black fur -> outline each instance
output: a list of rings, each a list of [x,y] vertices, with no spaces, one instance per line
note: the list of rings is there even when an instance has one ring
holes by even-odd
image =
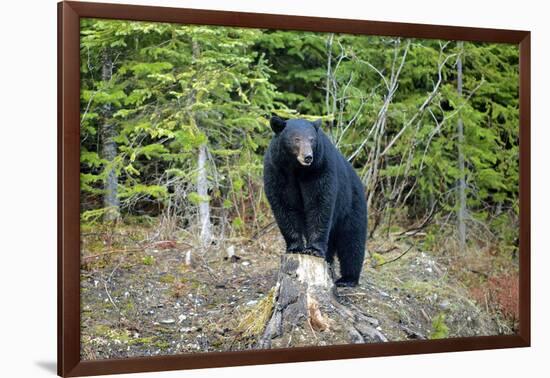
[[[337,255],[340,263],[341,278],[335,282],[340,286],[354,286],[358,283],[364,259],[367,228],[367,209],[363,185],[350,164],[335,147],[321,129],[319,121],[313,123],[302,119],[295,119],[286,121],[274,116],[271,121],[271,126],[275,134],[264,156],[264,182],[266,194],[278,225],[286,243],[288,253],[304,253],[323,257],[331,264]],[[312,155],[313,160],[310,165],[305,165],[302,154]]]

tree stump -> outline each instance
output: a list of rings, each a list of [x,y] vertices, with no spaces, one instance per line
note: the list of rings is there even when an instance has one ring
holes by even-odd
[[[337,297],[330,266],[321,258],[303,254],[284,254],[281,259],[281,264],[275,288],[273,310],[258,343],[258,348],[271,348],[295,346],[330,345],[356,343],[383,342],[387,341],[386,337],[375,328],[379,325],[378,320],[366,315],[350,303],[344,304],[341,298]]]

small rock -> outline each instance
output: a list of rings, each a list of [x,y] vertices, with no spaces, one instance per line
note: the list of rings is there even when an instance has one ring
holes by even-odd
[[[249,261],[243,261],[242,264],[243,266],[247,266],[251,264],[250,263]]]
[[[450,306],[451,305],[449,301],[447,300],[442,300],[444,301],[440,302],[439,307],[443,310],[447,310]]]
[[[258,300],[251,300],[247,302],[246,305],[248,306],[252,306],[257,304],[258,302]]]
[[[232,263],[236,263],[237,261],[241,260],[241,257],[236,255],[232,255],[231,257],[224,257],[224,260],[229,261]]]
[[[187,316],[182,314],[178,316],[178,323],[180,323],[187,319]]]
[[[178,330],[182,333],[189,333],[194,332],[198,329],[195,327],[183,327]]]
[[[353,328],[352,327],[349,331],[350,341],[353,344],[360,344],[364,343],[364,340],[362,336],[358,331]]]
[[[166,319],[160,320],[160,323],[163,324],[167,325],[174,324],[175,322],[175,320],[171,318]]]

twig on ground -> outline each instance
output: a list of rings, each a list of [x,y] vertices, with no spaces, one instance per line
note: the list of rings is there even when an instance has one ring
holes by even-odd
[[[397,257],[396,258],[389,261],[384,262],[376,266],[378,267],[394,262],[398,260],[408,253],[414,246],[415,245],[411,245],[407,250]]]
[[[399,248],[397,246],[393,246],[389,248],[384,250],[378,251],[374,251],[375,253],[380,254],[386,254],[395,250]]]
[[[145,249],[140,247],[141,248],[122,249],[116,250],[112,250],[92,255],[84,256],[82,258],[83,260],[92,259],[98,257],[100,257],[112,254],[123,253],[130,253],[143,251]]]
[[[120,310],[116,304],[111,296],[107,286],[107,281],[103,280],[104,288],[110,302],[119,314],[120,316]]]
[[[252,237],[250,237],[248,241],[250,242],[254,242],[255,241],[264,235],[272,229],[276,224],[276,222],[274,221],[272,221],[254,234]]]
[[[402,232],[398,234],[397,235],[398,238],[405,236],[412,236],[418,233],[419,232],[428,225],[433,218],[435,214],[435,210],[437,207],[438,201],[436,201],[432,206],[432,207],[429,214],[428,215],[422,222],[419,226],[411,228]]]

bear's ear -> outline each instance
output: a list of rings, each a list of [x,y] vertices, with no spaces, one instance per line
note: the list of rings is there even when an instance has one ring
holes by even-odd
[[[286,121],[277,116],[273,116],[270,120],[270,125],[273,131],[278,134],[279,133],[284,129],[286,125]]]
[[[316,130],[317,130],[321,127],[322,123],[322,121],[323,120],[319,119],[317,120],[312,123]]]

